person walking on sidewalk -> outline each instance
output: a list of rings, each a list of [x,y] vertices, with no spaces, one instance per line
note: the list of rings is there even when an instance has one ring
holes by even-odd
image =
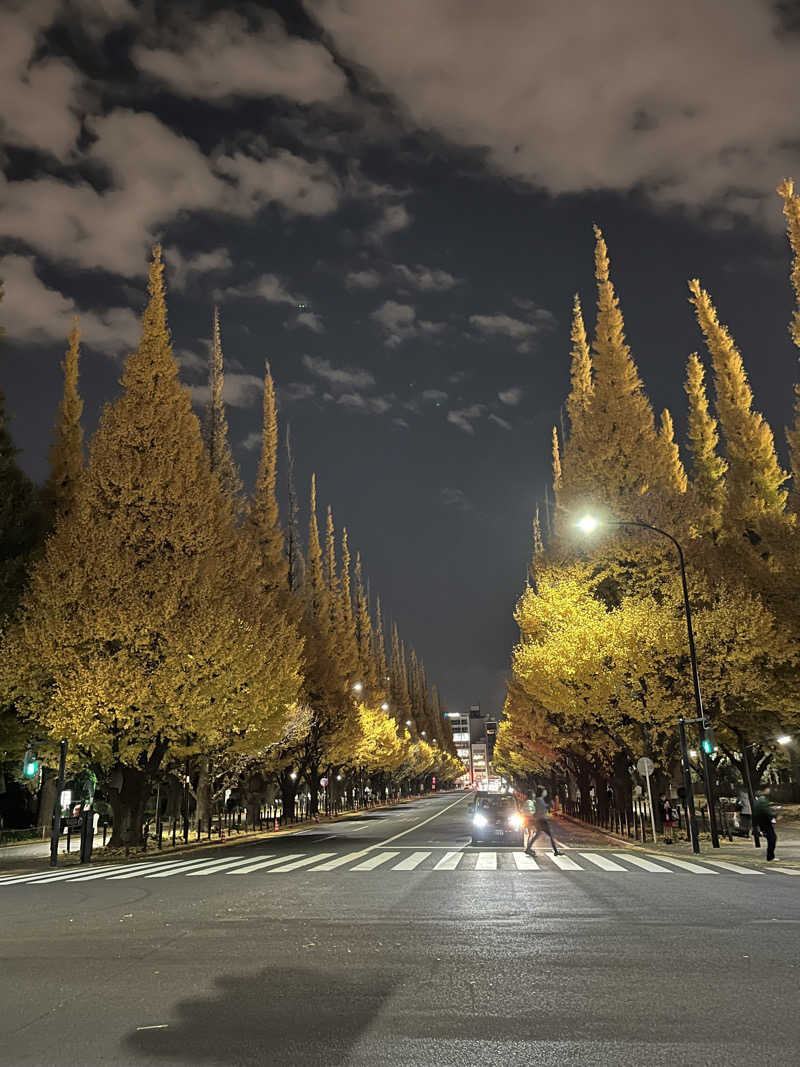
[[[777,838],[775,828],[775,812],[768,799],[769,787],[756,795],[753,813],[753,823],[767,840],[767,846],[766,861],[774,861]]]
[[[549,836],[553,851],[553,855],[560,855],[547,818],[547,806],[543,795],[543,791],[540,787],[532,799],[533,813],[533,833],[529,837],[525,852],[530,856],[534,855],[533,846],[540,832],[544,832]]]

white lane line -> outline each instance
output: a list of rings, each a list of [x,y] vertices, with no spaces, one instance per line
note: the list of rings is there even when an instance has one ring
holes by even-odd
[[[800,869],[792,869],[780,867],[768,867],[767,870],[776,873],[790,875],[800,876]]]
[[[141,875],[162,877],[166,877],[213,861],[207,859],[190,861],[186,860],[179,860],[143,865],[136,869],[124,874],[112,876],[109,880],[124,880],[137,877]]]
[[[570,858],[562,854],[556,855],[549,855],[548,859],[559,868],[562,870],[579,871],[584,870]]]
[[[458,804],[463,803],[465,796],[463,796],[440,811],[407,829],[402,831],[383,841],[354,852],[346,854],[328,862],[308,869],[313,872],[320,871],[324,872],[333,870],[349,862],[359,860],[377,850],[384,848],[398,839],[418,829],[444,814]]]
[[[475,869],[478,870],[497,870],[497,854],[494,852],[478,853]]]
[[[314,863],[319,859],[334,855],[334,853],[321,853],[279,866],[270,868],[266,873],[277,873],[291,871],[308,865]]]
[[[399,855],[399,851],[390,851],[378,853],[351,868],[351,871],[371,871],[391,859]]]
[[[464,855],[463,851],[448,851],[436,864],[433,869],[436,870],[444,870],[451,871],[456,869],[461,861]]]
[[[216,861],[212,866],[211,864],[188,872],[186,876],[190,877],[205,876],[217,873],[231,867],[238,866],[244,863],[250,862],[250,857],[239,857],[221,861]],[[169,874],[164,875],[169,877]]]
[[[522,871],[527,870],[541,870],[533,857],[528,855],[523,852],[515,852],[513,855],[514,861],[518,870]]]
[[[650,872],[657,873],[675,873],[670,869],[645,859],[637,855],[627,854],[613,854],[619,859],[623,860]]]
[[[627,869],[616,863],[612,860],[602,855],[594,853],[580,853],[580,856],[605,871],[624,872],[631,873]]]
[[[301,857],[304,853],[294,853],[275,856],[265,859],[226,872],[231,875],[237,875],[250,873],[265,868]]]
[[[396,864],[391,869],[397,871],[409,871],[413,870],[425,859],[431,855],[431,851],[416,851]]]
[[[759,875],[763,873],[762,871],[752,868],[743,867],[729,862],[712,859],[704,859],[703,862],[733,873],[750,875],[752,874]]]
[[[715,875],[717,872],[708,868],[695,863],[690,862],[676,858],[658,855],[651,858],[660,859],[677,867],[694,874],[708,874]],[[705,861],[709,863],[714,861]]]

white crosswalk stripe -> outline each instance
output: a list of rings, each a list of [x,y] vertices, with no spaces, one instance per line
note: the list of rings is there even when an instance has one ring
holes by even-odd
[[[391,869],[395,871],[410,871],[415,869],[424,860],[432,854],[428,851],[417,851],[395,865]]]
[[[762,869],[704,857],[688,859],[656,853],[587,851],[574,850],[554,856],[540,849],[535,859],[521,851],[499,850],[447,850],[440,846],[429,850],[416,850],[399,846],[392,849],[371,846],[364,849],[341,853],[332,852],[254,853],[248,856],[206,856],[202,858],[162,858],[130,864],[108,864],[97,867],[73,867],[8,877],[0,881],[0,890],[4,886],[117,881],[236,875],[263,876],[296,871],[335,872],[342,874],[379,875],[385,872],[438,872],[468,876],[475,872],[496,872],[498,876],[539,872],[553,878],[564,872],[579,872],[583,875],[620,874],[728,875],[733,876],[760,875],[767,871],[782,875],[800,875],[800,869],[770,866]]]
[[[514,862],[517,869],[521,871],[532,870],[540,870],[540,869],[534,858],[523,852],[515,852],[513,855]]]
[[[448,851],[434,866],[434,870],[454,871],[458,867],[465,854],[460,851]]]
[[[389,860],[399,855],[397,851],[379,852],[351,868],[352,871],[372,871]]]
[[[615,857],[633,864],[651,873],[674,873],[671,869],[652,862],[639,856],[619,853],[614,853]]]
[[[596,853],[580,853],[581,857],[587,860],[604,871],[627,872],[626,868],[608,858]]]
[[[715,875],[717,872],[706,867],[700,866],[699,864],[667,856],[663,857],[659,856],[654,858],[663,859],[663,861],[673,865],[692,874],[704,874]],[[744,873],[750,873],[749,871]]]

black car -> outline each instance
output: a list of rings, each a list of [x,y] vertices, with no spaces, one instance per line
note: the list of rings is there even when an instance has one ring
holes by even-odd
[[[472,845],[479,845],[491,841],[521,846],[523,841],[524,820],[515,797],[510,794],[488,793],[477,793],[473,802],[471,814]]]

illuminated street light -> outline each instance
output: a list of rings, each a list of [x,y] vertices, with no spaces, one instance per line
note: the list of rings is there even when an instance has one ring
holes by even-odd
[[[781,745],[786,745],[791,743],[792,739],[791,735],[781,735],[776,738],[777,743]]]
[[[713,752],[713,733],[711,721],[703,707],[697,663],[691,611],[683,550],[677,539],[667,531],[638,519],[624,520],[598,517],[588,513],[578,519],[574,526],[584,534],[591,534],[601,526],[612,527],[636,527],[655,533],[668,539],[676,549],[679,561],[696,712],[696,721],[701,729],[701,737],[708,743],[702,745],[703,774],[709,815],[712,847],[719,848],[719,840],[715,815],[714,792],[711,779],[711,768],[708,761],[709,746]],[[699,841],[697,833],[689,765],[686,757],[685,730],[685,718],[681,715],[679,722],[684,779],[692,831],[692,846],[695,853],[699,852]]]
[[[293,772],[290,773],[290,777],[293,781],[296,780],[297,776],[297,773],[293,771]]]
[[[406,720],[405,723],[405,725],[410,727],[412,724],[412,720]]]
[[[353,690],[357,693],[361,693],[363,689],[363,684],[359,681],[353,685]]]
[[[691,749],[690,748],[689,753],[690,758],[694,759],[697,758],[698,753],[695,749]]]
[[[386,702],[384,702],[381,706],[381,710],[385,711],[383,712],[388,712],[390,707],[390,705]]]

